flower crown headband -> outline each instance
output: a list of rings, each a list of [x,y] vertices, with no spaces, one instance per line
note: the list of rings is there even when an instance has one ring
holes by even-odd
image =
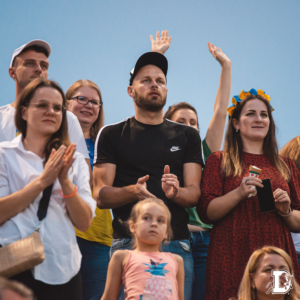
[[[232,103],[233,105],[227,108],[228,113],[231,118],[233,113],[233,112],[236,107],[238,103],[242,102],[246,97],[250,95],[255,95],[253,96],[259,95],[263,97],[270,103],[271,98],[270,97],[269,95],[265,94],[265,92],[264,91],[260,89],[256,90],[255,89],[251,89],[247,92],[242,90],[240,94],[232,97]],[[273,107],[270,104],[271,110],[272,111],[274,111]]]

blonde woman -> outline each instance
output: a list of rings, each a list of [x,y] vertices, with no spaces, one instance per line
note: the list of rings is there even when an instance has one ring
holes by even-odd
[[[286,270],[292,275],[294,275],[291,257],[283,250],[279,248],[270,246],[265,246],[260,249],[256,250],[251,256],[246,266],[244,274],[238,292],[237,298],[232,298],[229,300],[265,300],[269,299],[288,300],[298,300],[300,297],[300,293],[299,286],[294,277],[292,279],[292,289],[286,294],[272,294],[271,290],[273,285],[273,278],[271,273],[272,269],[282,270]],[[285,278],[281,278],[281,280],[285,281]]]
[[[300,174],[300,135],[289,141],[280,151],[280,154],[285,157],[289,158],[293,160]],[[299,267],[300,265],[300,233],[296,233],[292,232],[292,237],[294,242],[297,255],[298,259]]]
[[[90,227],[87,231],[83,232],[76,230],[78,244],[80,248],[82,255],[81,269],[83,285],[83,300],[89,300],[97,294],[102,294],[104,290],[108,264],[108,254],[112,241],[112,218],[109,210],[101,210],[96,207],[96,215]],[[82,128],[88,150],[90,157],[91,167],[93,167],[94,147],[95,139],[99,130],[103,127],[104,121],[104,114],[102,97],[99,87],[93,82],[89,80],[78,80],[70,86],[66,94],[67,103],[68,103],[67,109],[76,115]]]

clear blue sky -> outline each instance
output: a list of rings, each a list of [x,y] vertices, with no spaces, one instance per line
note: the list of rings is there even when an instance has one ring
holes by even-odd
[[[278,130],[278,141],[281,146],[300,133],[299,113],[300,109],[298,90],[300,79],[299,64],[300,0],[225,0],[198,0],[194,1],[162,0],[143,1],[139,0],[60,0],[42,1],[0,0],[0,75],[1,93],[0,106],[12,102],[14,98],[15,84],[8,74],[9,65],[13,51],[23,44],[33,39],[44,39],[53,47],[50,61],[49,78],[58,82],[66,90],[76,80],[86,78],[96,82],[102,91],[104,104],[106,124],[116,122],[134,114],[132,99],[127,94],[126,90],[129,80],[129,74],[139,56],[151,49],[149,34],[155,35],[156,31],[168,29],[173,38],[170,48],[166,54],[169,62],[167,106],[182,101],[190,102],[198,110],[201,133],[204,138],[213,110],[213,105],[219,82],[220,67],[208,51],[206,42],[210,41],[221,48],[232,61],[232,83],[231,96],[239,93],[242,89],[261,88],[271,96],[271,104],[275,109],[274,116]]]

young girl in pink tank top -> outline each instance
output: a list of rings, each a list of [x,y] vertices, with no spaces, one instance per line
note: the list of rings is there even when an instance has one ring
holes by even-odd
[[[128,223],[131,232],[134,238],[135,242],[133,250],[118,250],[113,255],[109,265],[105,290],[101,300],[117,300],[122,283],[124,286],[125,296],[125,300],[184,300],[184,271],[183,260],[179,255],[168,253],[164,253],[159,251],[161,243],[170,239],[172,233],[170,224],[171,216],[167,207],[160,199],[148,199],[138,202],[133,208]]]

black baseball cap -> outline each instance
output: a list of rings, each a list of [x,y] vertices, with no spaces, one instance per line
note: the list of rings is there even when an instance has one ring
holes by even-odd
[[[134,68],[130,73],[130,84],[128,85],[132,86],[133,80],[136,75],[141,68],[147,65],[154,65],[161,69],[166,77],[167,73],[168,67],[168,62],[165,56],[157,52],[148,52],[144,54],[143,54],[137,61]]]

